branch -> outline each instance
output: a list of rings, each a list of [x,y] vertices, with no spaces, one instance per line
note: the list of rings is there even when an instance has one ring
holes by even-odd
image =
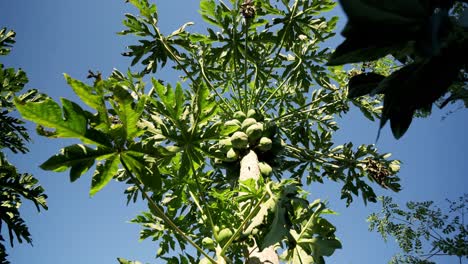
[[[157,217],[158,217],[169,226],[177,233],[182,236],[185,240],[199,251],[203,255],[213,263],[217,262],[210,256],[193,241],[174,223],[154,201],[149,196],[140,184],[140,180],[136,177],[135,177],[122,158],[120,158],[121,163],[126,171],[135,182],[137,187],[143,195],[148,201],[151,208],[158,214]]]

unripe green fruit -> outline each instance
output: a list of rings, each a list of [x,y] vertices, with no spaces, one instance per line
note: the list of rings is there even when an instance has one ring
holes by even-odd
[[[253,109],[249,109],[251,110],[248,110],[247,114],[247,118],[253,118],[257,120],[258,121],[263,121],[264,119],[263,115],[261,114],[259,110]]]
[[[254,142],[262,136],[263,128],[263,124],[261,123],[255,123],[247,128],[246,133],[248,137],[249,142]]]
[[[202,239],[202,245],[206,248],[212,250],[214,250],[215,246],[213,239],[209,237],[206,237]]]
[[[232,144],[232,147],[238,149],[243,149],[247,148],[248,144],[248,137],[246,133],[239,131],[237,131],[232,135],[230,139]]]
[[[269,176],[272,172],[272,167],[268,164],[264,162],[259,162],[258,167],[259,165],[259,169],[262,175],[267,176]]]
[[[241,129],[244,131],[249,127],[252,125],[257,123],[257,121],[253,118],[247,118],[242,122],[241,127]]]
[[[246,117],[246,114],[245,113],[241,111],[238,111],[233,114],[233,118],[238,120],[242,122]]]
[[[227,161],[236,161],[239,157],[238,153],[232,148],[230,148],[227,153],[226,155]]]
[[[233,233],[229,228],[225,228],[221,230],[218,235],[218,242],[222,245],[224,245],[229,239],[233,234]]]
[[[272,147],[272,140],[270,138],[266,137],[261,137],[257,147],[258,147],[259,150],[263,152],[269,151]]]

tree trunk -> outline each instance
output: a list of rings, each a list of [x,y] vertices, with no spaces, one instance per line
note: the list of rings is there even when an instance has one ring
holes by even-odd
[[[273,246],[266,248],[262,251],[259,251],[259,248],[255,245],[248,248],[249,251],[247,255],[245,264],[279,264],[279,258]],[[260,177],[260,172],[258,164],[259,162],[256,153],[251,149],[248,154],[243,157],[240,163],[240,174],[239,181],[243,181],[249,179],[253,179],[257,182]]]

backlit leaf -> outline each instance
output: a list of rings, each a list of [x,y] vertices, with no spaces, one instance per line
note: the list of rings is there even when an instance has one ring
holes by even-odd
[[[96,150],[81,144],[77,144],[66,147],[61,150],[59,154],[54,155],[42,164],[39,166],[43,169],[58,172],[64,171],[70,168],[70,179],[72,182],[79,178],[83,174],[94,164],[95,160],[101,160],[106,158],[110,155],[112,155],[112,150],[106,150],[100,149]]]
[[[17,108],[24,118],[32,121],[42,126],[54,129],[54,136],[57,137],[81,139],[84,143],[106,146],[109,144],[96,138],[95,138],[92,132],[87,130],[87,120],[85,111],[78,105],[66,99],[62,98],[63,110],[54,100],[48,98],[43,101],[34,103],[30,102],[24,103],[17,99],[14,101]]]
[[[120,162],[118,154],[115,154],[110,157],[108,157],[104,163],[97,164],[95,172],[92,179],[90,192],[90,196],[93,196],[110,182],[113,177],[117,174],[118,166]]]

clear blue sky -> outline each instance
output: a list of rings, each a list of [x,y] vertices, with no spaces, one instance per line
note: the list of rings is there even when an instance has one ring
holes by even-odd
[[[62,140],[46,140],[35,135],[34,126],[28,123],[34,141],[29,145],[31,152],[24,155],[8,155],[9,160],[25,172],[32,172],[45,188],[48,195],[49,210],[38,215],[31,204],[24,204],[22,212],[33,236],[34,246],[18,245],[8,251],[12,264],[77,263],[116,263],[116,256],[151,263],[161,263],[154,259],[158,244],[150,241],[138,242],[139,226],[127,222],[146,207],[144,203],[126,205],[125,197],[122,193],[125,185],[112,183],[94,197],[89,199],[90,173],[71,185],[67,173],[53,173],[40,170],[37,165],[71,142]],[[67,73],[76,78],[84,80],[89,69],[99,70],[108,75],[114,67],[126,71],[130,60],[119,55],[132,41],[131,37],[118,37],[115,33],[123,29],[121,22],[124,13],[137,12],[122,0],[83,0],[77,1],[51,0],[37,1],[17,0],[13,1],[1,0],[0,5],[0,27],[5,26],[17,32],[17,42],[11,54],[0,59],[6,66],[24,69],[30,78],[29,88],[36,88],[56,99],[60,97],[76,99],[61,75]],[[383,131],[377,146],[381,151],[394,153],[394,157],[403,161],[401,174],[403,189],[394,199],[402,203],[409,200],[435,200],[443,203],[445,198],[455,198],[468,191],[466,178],[468,142],[466,138],[468,112],[464,110],[457,111],[441,121],[448,110],[457,108],[453,106],[441,111],[436,110],[430,118],[414,120],[408,133],[399,141],[394,140],[387,126]],[[327,259],[327,263],[385,263],[397,250],[392,240],[385,244],[378,235],[367,231],[366,215],[381,208],[375,205],[364,206],[359,199],[347,209],[339,198],[339,184],[311,185],[312,198],[322,198],[330,201],[330,206],[341,214],[330,219],[337,226],[338,235],[345,247],[332,257]],[[160,27],[164,33],[170,33],[188,20],[196,22],[195,29],[202,30],[203,24],[198,14],[198,1],[188,0],[156,1],[160,12]],[[375,140],[378,124],[367,121],[356,111],[352,111],[340,121],[341,131],[335,135],[336,144],[340,144],[351,141],[357,144],[371,144]],[[176,74],[163,72],[157,78],[175,81]],[[453,259],[442,259],[440,263],[454,263]],[[391,194],[380,189],[376,187],[377,194]],[[346,21],[343,16],[341,26]]]

